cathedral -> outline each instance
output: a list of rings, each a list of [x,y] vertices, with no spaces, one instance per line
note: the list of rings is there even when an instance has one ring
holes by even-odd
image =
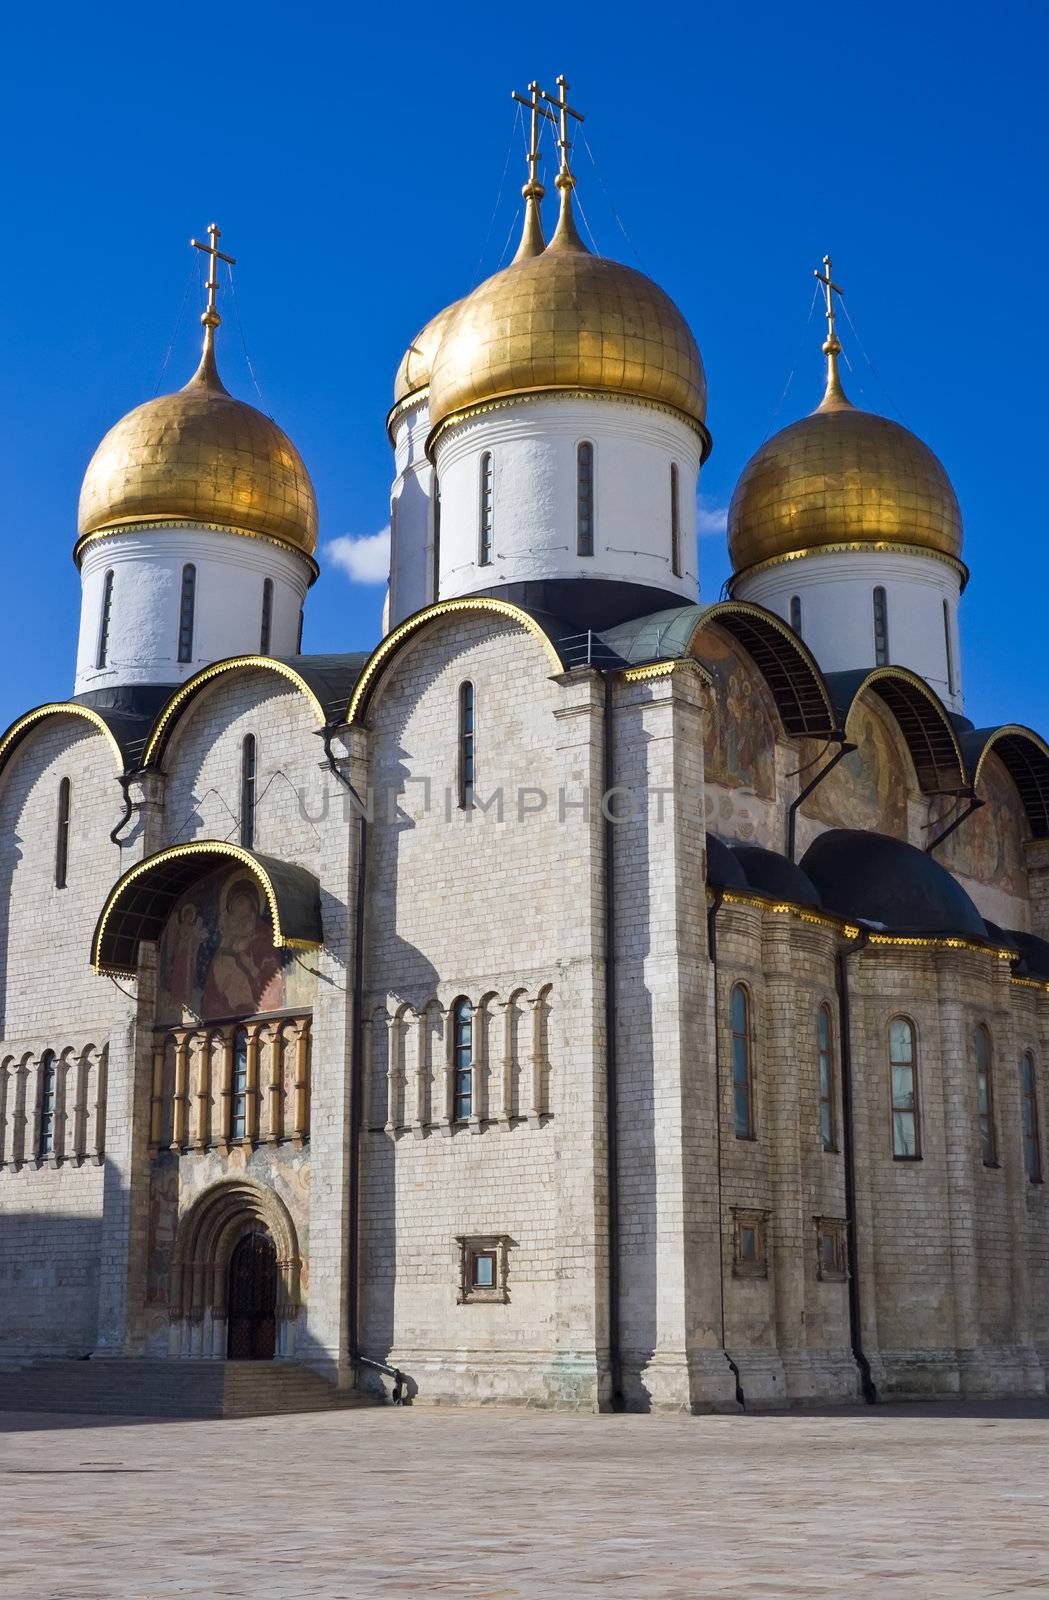
[[[403,1401],[694,1412],[929,1397],[1043,1394],[1049,1362],[1049,744],[1013,722],[977,729],[964,713],[958,602],[967,581],[960,509],[945,469],[922,439],[851,402],[839,371],[838,287],[823,261],[825,388],[817,406],[761,444],[742,472],[728,512],[728,597],[701,603],[697,553],[698,478],[712,445],[701,351],[679,308],[641,272],[591,252],[576,225],[571,150],[578,117],[562,80],[520,97],[530,138],[520,238],[513,261],[427,323],[399,362],[386,426],[393,454],[389,588],[381,636],[368,653],[303,654],[302,613],[317,572],[317,504],[306,463],[276,422],[228,392],[219,373],[219,229],[197,242],[209,266],[201,361],[188,383],[117,420],[86,466],[74,552],[83,590],[71,697],[26,711],[0,740],[0,1405],[213,1416]],[[556,139],[559,171],[544,217],[539,132]]]

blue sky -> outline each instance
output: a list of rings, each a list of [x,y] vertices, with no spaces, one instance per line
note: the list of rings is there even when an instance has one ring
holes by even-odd
[[[305,649],[361,649],[376,640],[383,589],[354,582],[324,554],[323,541],[373,535],[387,522],[391,459],[384,429],[393,372],[406,344],[425,319],[501,265],[525,170],[510,89],[567,72],[594,159],[577,146],[578,195],[600,251],[643,266],[679,302],[698,338],[707,367],[714,452],[703,473],[702,597],[714,599],[728,570],[717,522],[743,464],[767,433],[813,407],[820,395],[822,324],[811,311],[814,265],[829,250],[861,342],[843,325],[852,399],[907,422],[944,460],[962,503],[972,578],[962,615],[967,711],[979,723],[1017,719],[1049,732],[1043,625],[1049,558],[1046,551],[1045,84],[1049,15],[1043,4],[858,4],[838,8],[750,4],[515,8],[406,4],[382,10],[228,0],[224,7],[36,6],[8,21],[2,82],[8,236],[0,310],[4,527],[0,547],[9,669],[0,681],[0,726],[27,707],[72,690],[79,588],[71,558],[80,477],[100,436],[126,409],[187,379],[197,358],[201,281],[187,241],[215,217],[237,265],[237,319],[227,296],[220,359],[227,386],[257,404],[245,344],[269,410],[298,443],[319,489],[324,571],[308,602]]]

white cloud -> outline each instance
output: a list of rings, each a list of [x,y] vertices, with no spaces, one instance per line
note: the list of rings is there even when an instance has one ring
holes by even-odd
[[[716,536],[724,536],[727,530],[728,506],[704,505],[701,498],[697,510],[697,531],[700,538]]]
[[[357,537],[345,535],[326,542],[323,553],[332,564],[354,581],[365,584],[384,584],[388,581],[390,560],[390,527],[388,525],[375,534]]]

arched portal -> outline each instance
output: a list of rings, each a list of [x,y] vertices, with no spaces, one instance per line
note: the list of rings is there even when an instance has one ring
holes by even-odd
[[[276,1322],[278,1283],[277,1253],[273,1239],[266,1229],[259,1227],[241,1235],[231,1253],[228,1271],[227,1304],[227,1355],[230,1360],[272,1360],[276,1351]]]

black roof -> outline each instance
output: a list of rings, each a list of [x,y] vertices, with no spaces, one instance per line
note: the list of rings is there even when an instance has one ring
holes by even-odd
[[[792,862],[785,856],[766,848],[750,844],[735,844],[731,851],[743,869],[748,884],[754,891],[770,898],[816,909],[821,907],[820,895],[812,881],[802,867]]]
[[[951,874],[930,855],[903,841],[876,833],[853,830],[830,830],[817,836],[800,863],[819,893],[824,907],[838,916],[902,935],[940,937],[954,935],[987,942],[987,928],[973,901]]]

